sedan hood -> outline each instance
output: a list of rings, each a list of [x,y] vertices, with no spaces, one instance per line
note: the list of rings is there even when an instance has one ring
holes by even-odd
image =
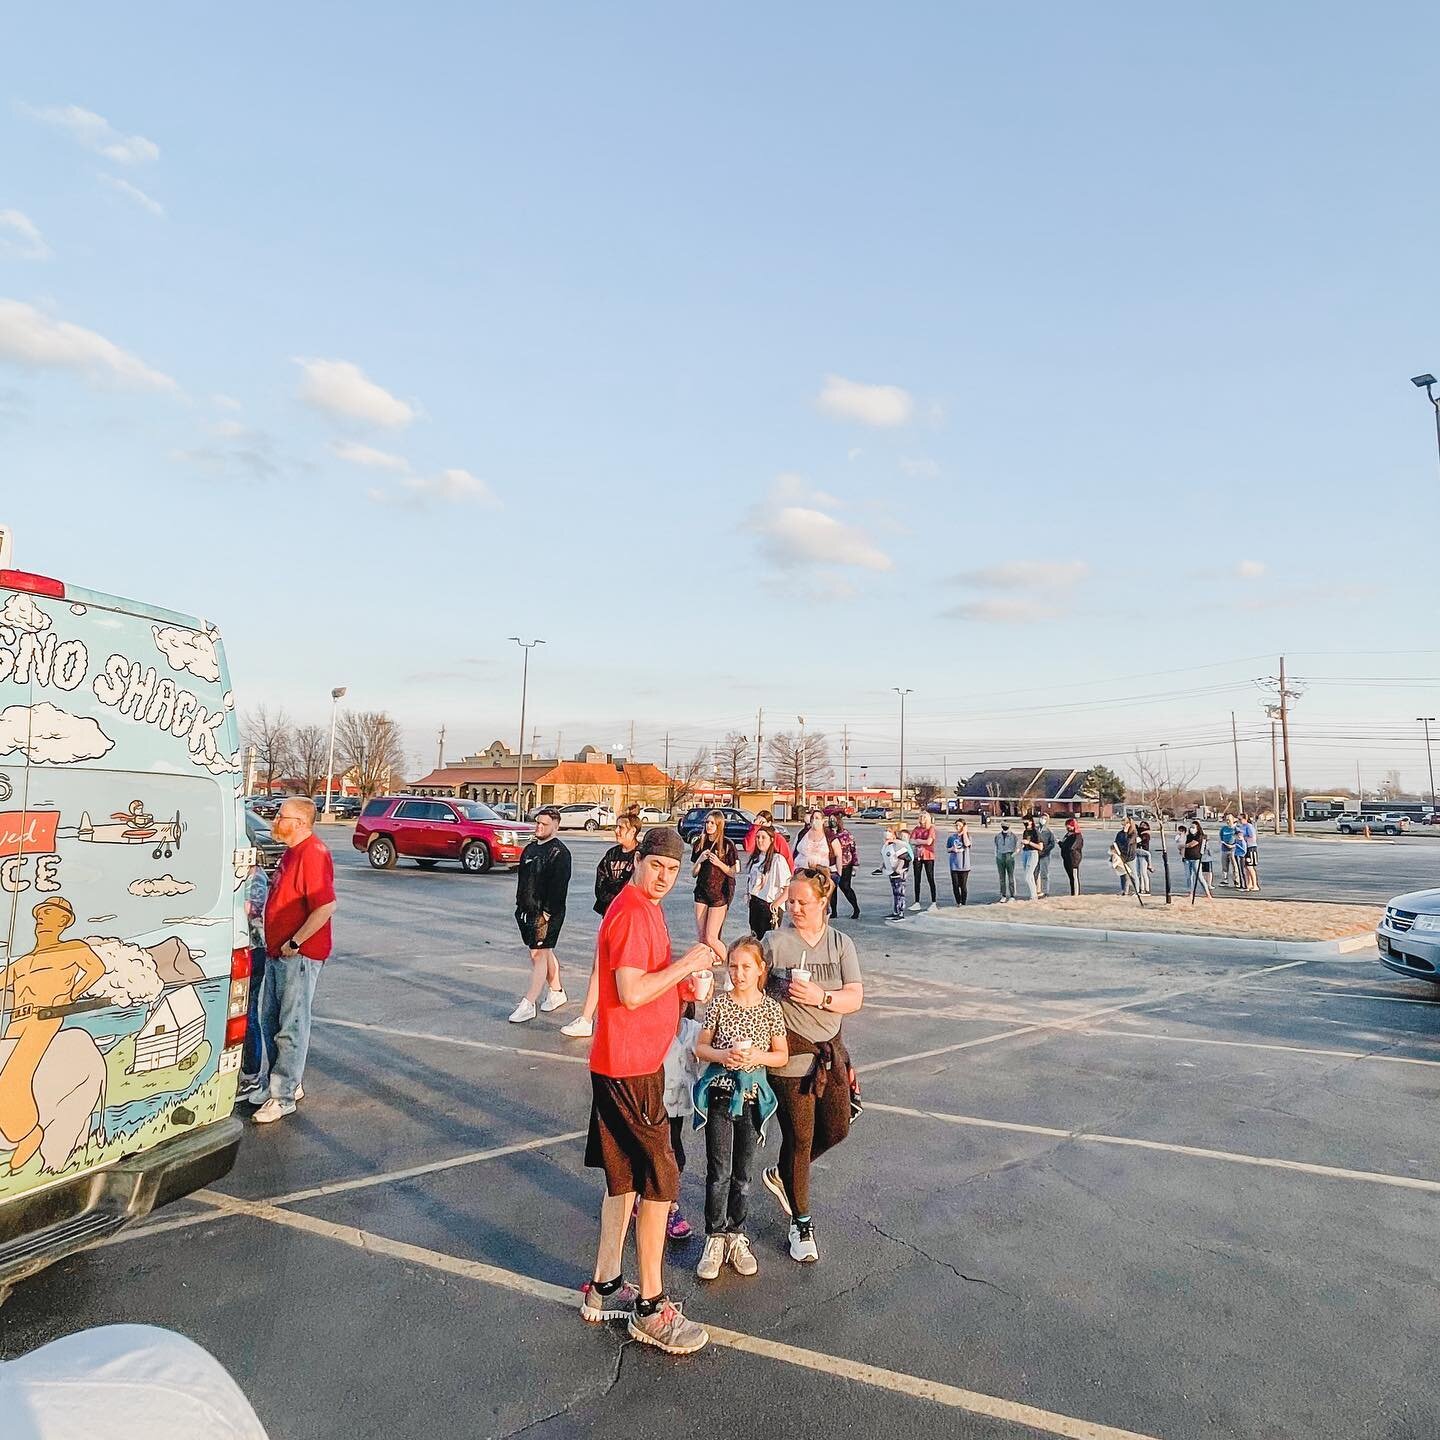
[[[1440,889],[1427,889],[1393,897],[1387,906],[1426,914],[1440,914]]]

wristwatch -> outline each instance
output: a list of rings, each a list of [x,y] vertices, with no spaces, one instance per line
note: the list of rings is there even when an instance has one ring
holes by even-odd
[[[824,992],[822,1003],[822,1008],[828,1009],[832,1007],[833,996],[831,992]]]

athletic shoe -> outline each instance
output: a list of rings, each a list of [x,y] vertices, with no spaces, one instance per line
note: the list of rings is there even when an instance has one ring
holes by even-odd
[[[523,1023],[533,1020],[537,1014],[537,1009],[534,1003],[523,998],[508,1018],[510,1023]]]
[[[236,1104],[262,1105],[269,1095],[268,1085],[251,1084],[237,1091]]]
[[[911,902],[908,908],[912,911],[919,911],[921,908],[920,902],[917,900]]]
[[[727,1259],[737,1273],[743,1276],[754,1276],[758,1271],[758,1263],[750,1248],[747,1238],[741,1233],[731,1238]]]
[[[671,1209],[667,1222],[666,1232],[668,1240],[677,1241],[684,1241],[691,1237],[693,1233],[692,1227],[679,1210],[678,1206]]]
[[[294,1098],[296,1102],[305,1099],[304,1083],[297,1085],[296,1092]]]
[[[571,1038],[590,1038],[593,1034],[593,1022],[582,1014],[561,1028],[560,1033],[564,1036]]]
[[[727,1236],[721,1234],[707,1236],[702,1256],[697,1266],[696,1273],[698,1279],[712,1281],[718,1278],[721,1269],[727,1258],[728,1248]]]
[[[852,912],[852,916],[850,918],[854,920],[858,920],[861,916],[861,912],[857,909]]]
[[[793,1216],[792,1206],[777,1167],[772,1167],[762,1170],[762,1182],[766,1189],[770,1192],[787,1216]]]
[[[638,1296],[638,1287],[626,1282],[608,1296],[601,1295],[592,1280],[582,1287],[581,1317],[588,1323],[599,1323],[620,1319],[628,1320],[632,1318],[634,1303]]]
[[[792,1224],[789,1231],[789,1249],[792,1259],[801,1263],[810,1263],[818,1260],[818,1250],[813,1234],[813,1225],[808,1222]]]
[[[568,996],[562,988],[558,990],[549,990],[539,1006],[540,1011],[548,1013],[560,1008],[568,1003]]]
[[[935,910],[938,906],[937,900],[932,899],[926,908],[930,910]]]
[[[273,1097],[266,1101],[256,1112],[253,1119],[256,1124],[265,1124],[272,1123],[294,1113],[296,1108],[293,1101],[283,1101]]]
[[[685,1318],[679,1305],[667,1299],[652,1313],[644,1316],[636,1312],[628,1323],[628,1333],[636,1340],[656,1347],[669,1354],[689,1354],[699,1350],[709,1342],[709,1334],[703,1327]]]

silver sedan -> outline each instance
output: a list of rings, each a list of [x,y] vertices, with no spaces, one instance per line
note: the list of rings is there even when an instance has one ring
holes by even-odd
[[[1440,889],[1429,889],[1398,896],[1388,903],[1376,935],[1380,961],[1394,972],[1440,984]]]

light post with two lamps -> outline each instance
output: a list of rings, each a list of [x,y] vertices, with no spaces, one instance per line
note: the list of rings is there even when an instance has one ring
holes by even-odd
[[[902,688],[897,686],[892,688],[899,697],[900,711],[899,756],[899,824],[903,827],[905,810],[905,697],[914,691],[910,688]]]
[[[1434,387],[1439,383],[1432,374],[1426,373],[1411,378],[1412,385],[1424,389],[1435,411],[1435,417],[1437,444],[1437,450],[1440,450],[1440,399],[1434,392]]]
[[[322,814],[328,821],[331,804],[331,795],[334,770],[334,754],[335,750],[338,700],[347,694],[347,686],[334,687],[331,692],[332,706],[324,807]]]

